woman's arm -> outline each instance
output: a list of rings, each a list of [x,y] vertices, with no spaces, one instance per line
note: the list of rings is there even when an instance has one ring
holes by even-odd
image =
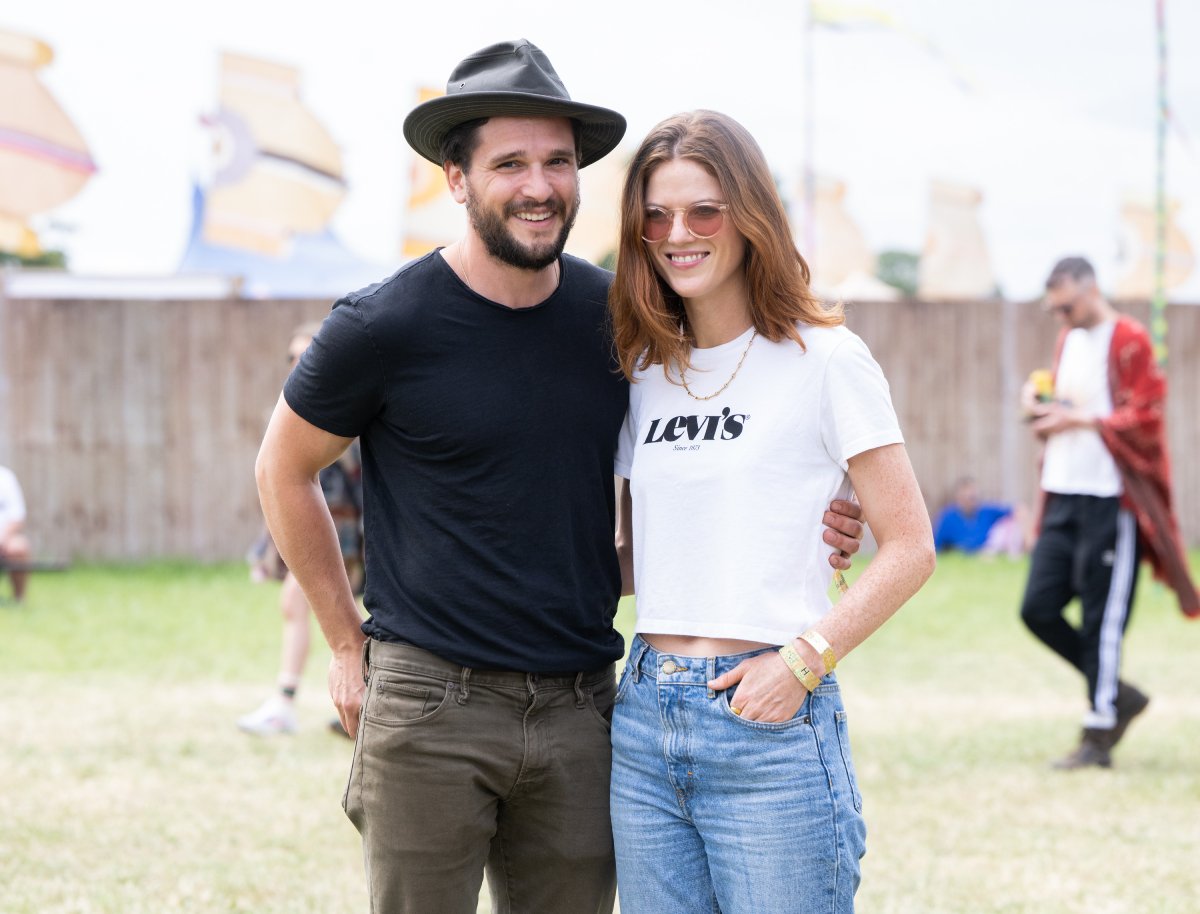
[[[849,475],[878,545],[878,551],[865,570],[825,617],[814,627],[829,641],[838,659],[843,658],[875,631],[918,591],[933,572],[936,562],[931,521],[904,446],[895,444],[866,451],[849,459]],[[797,641],[797,649],[819,677],[826,672],[818,655],[807,643]]]
[[[890,618],[924,583],[934,571],[936,560],[930,519],[904,446],[897,443],[869,450],[849,459],[849,476],[879,547],[867,568],[827,615],[813,627],[830,643],[836,657],[841,660]],[[778,722],[790,719],[802,704],[806,691],[777,652],[768,652],[747,661],[708,684],[719,691],[739,682],[736,697],[739,713],[748,720]],[[812,672],[821,678],[827,671],[818,652],[806,642],[795,638],[792,644]]]

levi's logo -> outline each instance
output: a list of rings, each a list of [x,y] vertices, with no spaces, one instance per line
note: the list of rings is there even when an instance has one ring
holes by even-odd
[[[643,443],[648,444],[663,442],[674,442],[684,438],[690,441],[732,440],[740,436],[749,417],[748,414],[735,414],[726,406],[719,415],[699,416],[694,415],[673,417],[669,419],[657,418],[652,421]]]

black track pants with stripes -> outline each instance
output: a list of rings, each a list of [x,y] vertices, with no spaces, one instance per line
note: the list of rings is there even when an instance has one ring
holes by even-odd
[[[1038,539],[1033,554],[1021,611],[1022,620],[1038,638],[1079,670],[1086,680],[1091,711],[1085,725],[1100,729],[1111,728],[1115,722],[1115,703],[1124,632],[1127,626],[1137,582],[1139,563],[1136,522],[1132,514],[1121,507],[1119,497],[1049,494]],[[1063,617],[1066,606],[1077,596],[1082,606],[1081,625],[1077,629]]]

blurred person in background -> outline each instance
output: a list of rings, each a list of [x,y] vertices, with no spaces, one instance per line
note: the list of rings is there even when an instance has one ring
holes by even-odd
[[[1189,573],[1171,501],[1170,467],[1164,418],[1166,385],[1146,329],[1133,318],[1117,312],[1100,292],[1092,265],[1082,257],[1068,257],[1055,264],[1046,282],[1045,307],[1062,322],[1054,358],[1052,398],[1041,398],[1032,379],[1020,394],[1033,433],[1043,442],[1039,526],[1020,614],[1033,635],[1083,674],[1088,704],[1078,747],[1052,764],[1060,770],[1112,766],[1112,752],[1132,721],[1148,707],[1149,696],[1120,677],[1123,642],[1135,595],[1140,561],[1149,561],[1156,576],[1174,590],[1186,615],[1200,615],[1200,601]],[[1083,609],[1079,626],[1072,625],[1063,615],[1071,599],[1078,598]]]
[[[1024,506],[980,501],[976,479],[967,475],[957,480],[954,486],[952,499],[938,514],[934,523],[935,548],[940,552],[952,550],[970,554],[1019,556],[1027,550],[1028,509]]]
[[[287,568],[265,526],[250,552],[251,576],[254,581],[278,580],[282,582],[279,607],[283,621],[281,657],[275,692],[258,707],[238,720],[239,729],[259,736],[294,732],[298,726],[295,701],[310,649],[310,606],[295,576]],[[363,577],[362,492],[359,448],[355,441],[336,461],[320,471],[319,482],[327,505],[334,520],[344,563],[355,594],[362,593]],[[289,370],[294,367],[320,327],[320,323],[307,323],[295,329],[288,348]],[[329,722],[330,729],[343,736],[349,736],[338,717]]]
[[[0,574],[7,570],[11,583],[13,598],[18,603],[23,601],[26,589],[28,574],[26,567],[31,558],[30,545],[24,531],[26,516],[26,507],[22,490],[16,475],[8,467],[0,466]]]

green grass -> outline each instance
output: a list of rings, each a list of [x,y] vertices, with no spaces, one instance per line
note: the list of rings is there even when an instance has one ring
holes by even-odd
[[[299,699],[302,729],[295,737],[263,741],[240,734],[232,722],[269,692],[279,655],[278,585],[249,583],[244,565],[157,564],[143,567],[85,567],[34,577],[26,605],[0,605],[0,907],[2,914],[225,912],[342,914],[367,910],[358,837],[339,807],[352,747],[323,728],[332,711],[323,687],[327,655],[318,633]],[[1195,658],[1200,655],[1200,622],[1185,622],[1169,593],[1144,575],[1126,650],[1124,673],[1154,697],[1119,749],[1113,771],[1052,772],[1045,763],[1073,746],[1084,701],[1079,678],[1025,632],[1016,617],[1026,564],[947,557],[922,593],[840,666],[870,834],[857,910],[866,914],[997,912],[1110,912],[1194,914],[1200,894],[1200,717]],[[633,609],[627,600],[618,619],[628,632]]]

